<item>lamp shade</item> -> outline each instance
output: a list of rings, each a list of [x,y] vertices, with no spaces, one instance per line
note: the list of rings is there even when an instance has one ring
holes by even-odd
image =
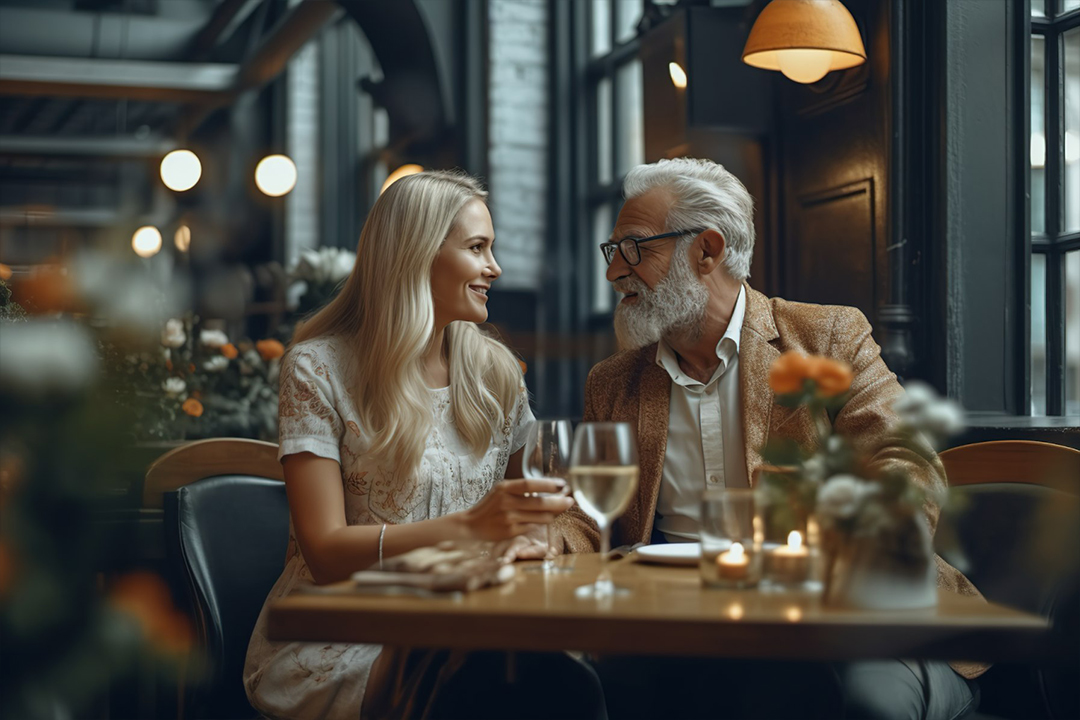
[[[748,65],[763,69],[780,71],[788,77],[798,82],[808,83],[815,82],[831,71],[854,67],[866,62],[866,54],[858,27],[848,10],[837,0],[773,0],[762,11],[753,25],[743,51],[742,59]]]

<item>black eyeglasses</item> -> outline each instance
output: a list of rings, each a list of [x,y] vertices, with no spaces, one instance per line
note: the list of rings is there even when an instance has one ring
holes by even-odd
[[[616,248],[628,265],[635,266],[641,262],[640,244],[662,239],[684,236],[690,234],[696,235],[702,232],[707,228],[693,228],[691,229],[670,232],[644,238],[626,237],[617,243],[611,242],[600,243],[600,248],[609,266],[614,259]]]

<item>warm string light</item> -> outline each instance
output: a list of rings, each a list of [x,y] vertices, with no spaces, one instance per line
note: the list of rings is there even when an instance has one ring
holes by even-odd
[[[194,152],[184,149],[171,151],[162,160],[160,166],[160,175],[163,182],[169,189],[178,192],[184,192],[195,186],[200,179],[202,170],[200,161]]]
[[[144,258],[148,258],[153,256],[159,252],[162,246],[162,237],[160,232],[155,226],[142,226],[135,231],[132,237],[132,248],[137,255]]]
[[[279,197],[288,193],[295,187],[298,176],[296,166],[290,158],[284,155],[277,154],[264,157],[258,164],[255,171],[255,182],[260,191],[271,197]]]
[[[190,228],[186,225],[180,225],[177,229],[174,235],[174,243],[176,248],[181,252],[187,252],[190,246],[191,238],[191,233]]]
[[[679,89],[685,89],[687,86],[688,79],[685,71],[679,63],[675,62],[669,62],[668,68],[671,79],[675,87]]]
[[[395,182],[400,179],[407,176],[419,173],[423,171],[423,167],[417,164],[409,163],[399,167],[388,176],[381,187],[380,194],[383,192]]]

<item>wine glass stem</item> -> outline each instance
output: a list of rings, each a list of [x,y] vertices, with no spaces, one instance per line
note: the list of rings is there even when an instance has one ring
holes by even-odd
[[[553,570],[554,566],[553,553],[551,535],[551,528],[549,524],[545,525],[546,549],[542,566],[545,571]]]
[[[610,550],[610,537],[611,527],[610,523],[605,522],[600,525],[601,553],[601,568],[597,580],[597,584],[607,585],[611,583],[611,578],[608,565],[608,557]]]

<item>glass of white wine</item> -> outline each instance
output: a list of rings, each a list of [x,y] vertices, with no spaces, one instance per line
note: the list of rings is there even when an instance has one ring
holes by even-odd
[[[523,474],[525,478],[558,478],[567,482],[566,491],[549,495],[566,495],[569,491],[569,482],[572,429],[571,422],[566,419],[543,419],[533,421],[527,435],[522,462]],[[539,569],[546,573],[565,571],[570,569],[557,567],[553,559],[550,524],[546,527],[547,547],[544,560]]]
[[[595,583],[577,588],[576,594],[580,597],[609,597],[629,591],[614,586],[607,563],[612,522],[623,514],[636,495],[639,472],[636,437],[632,424],[621,422],[586,422],[580,424],[575,433],[571,457],[570,482],[574,497],[578,504],[598,525],[601,538],[601,570]]]

